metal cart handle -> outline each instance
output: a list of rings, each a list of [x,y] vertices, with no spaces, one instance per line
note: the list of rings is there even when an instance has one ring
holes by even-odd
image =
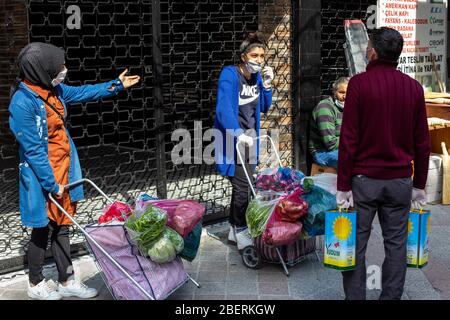
[[[52,194],[49,194],[49,198],[57,207],[72,223],[78,227],[78,228],[84,235],[87,238],[98,247],[98,248],[118,269],[123,272],[124,275],[144,293],[150,300],[155,300],[139,283],[135,281],[131,275],[125,270],[122,267],[118,262],[103,249],[101,245],[96,242],[84,229],[81,225],[76,222],[73,218],[54,198]],[[106,195],[94,182],[88,179],[81,179],[65,186],[64,185],[64,189],[68,189],[72,187],[86,182],[92,185],[102,196],[106,198],[108,202],[113,203],[113,200]]]
[[[238,157],[242,164],[242,166],[248,182],[250,186],[253,196],[256,197],[256,193],[249,175],[245,166],[242,155],[239,149],[239,145],[243,142],[239,140],[236,144],[236,150]],[[260,140],[263,138],[268,138],[271,143],[273,150],[275,153],[278,163],[279,166],[282,167],[282,163],[278,152],[274,142],[272,138],[267,135],[263,135],[258,137],[254,138],[254,140]]]

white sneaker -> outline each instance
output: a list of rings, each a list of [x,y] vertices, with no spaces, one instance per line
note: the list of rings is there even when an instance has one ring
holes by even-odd
[[[38,284],[34,286],[31,286],[29,282],[27,291],[28,297],[33,298],[31,299],[46,300],[58,300],[62,299],[62,297],[59,292],[44,279]]]
[[[236,241],[235,231],[235,227],[232,225],[230,225],[230,228],[228,236],[228,242],[230,242],[234,244],[236,244],[237,240]]]
[[[69,280],[66,286],[64,286],[60,283],[58,286],[58,290],[59,294],[63,297],[77,297],[83,299],[87,299],[92,298],[98,295],[98,291],[96,289],[87,287],[86,285],[78,281],[74,280]]]
[[[235,231],[235,235],[237,244],[238,250],[243,250],[245,247],[254,245],[253,244],[253,240],[248,230],[248,228],[243,229],[245,230],[238,231],[240,232]]]

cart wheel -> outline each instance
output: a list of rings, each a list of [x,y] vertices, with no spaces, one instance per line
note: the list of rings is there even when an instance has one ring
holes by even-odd
[[[258,269],[262,267],[262,260],[260,255],[255,246],[248,246],[243,249],[242,254],[242,259],[245,266],[252,269]]]

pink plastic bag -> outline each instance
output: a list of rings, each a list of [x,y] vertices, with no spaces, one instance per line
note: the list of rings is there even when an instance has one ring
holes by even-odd
[[[301,222],[297,222],[293,223],[281,221],[274,221],[271,225],[267,227],[262,236],[264,243],[275,246],[288,245],[294,242],[299,239],[302,230],[302,226]]]
[[[191,200],[162,199],[158,200],[147,201],[146,203],[148,203],[158,207],[166,211],[168,215],[168,220],[167,225],[179,233],[182,237],[186,237],[190,233],[203,217],[205,211],[205,207],[201,204],[195,201]]]

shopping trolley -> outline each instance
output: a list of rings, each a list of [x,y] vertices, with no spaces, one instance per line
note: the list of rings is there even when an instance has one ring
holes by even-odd
[[[291,267],[305,260],[307,255],[314,252],[318,260],[320,260],[317,250],[316,241],[316,237],[305,239],[297,239],[292,244],[279,246],[273,246],[266,244],[260,235],[260,237],[253,238],[253,245],[245,247],[242,251],[242,259],[245,266],[254,269],[262,268],[263,262],[281,264],[286,275],[289,276],[288,266]],[[262,200],[265,201],[273,200],[276,195],[262,191],[257,193],[253,185],[253,181],[249,175],[246,166],[242,165],[243,169],[251,190],[253,198],[257,197]],[[275,155],[279,167],[282,167],[282,163],[273,139],[268,134],[254,138],[257,141],[266,138],[270,141],[271,147]],[[237,155],[241,163],[244,164],[243,157],[239,148],[241,141],[236,142],[236,149]]]
[[[199,289],[200,286],[185,270],[180,257],[168,263],[159,264],[141,256],[136,245],[131,240],[124,227],[124,222],[115,220],[102,224],[89,224],[83,228],[49,193],[49,198],[72,222],[83,234],[87,241],[87,246],[95,261],[104,282],[114,299],[125,300],[160,300],[166,298],[187,282],[192,281]],[[63,187],[67,189],[86,182],[93,186],[109,203],[113,203],[112,199],[105,194],[95,183],[87,179],[82,179]]]

